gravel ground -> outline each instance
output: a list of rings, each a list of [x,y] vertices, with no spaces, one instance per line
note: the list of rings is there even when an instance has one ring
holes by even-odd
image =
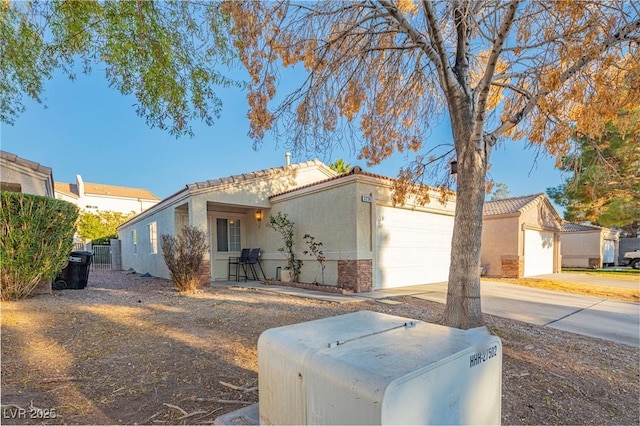
[[[62,291],[13,302],[2,302],[2,424],[210,424],[219,415],[258,401],[257,376],[257,340],[261,332],[269,328],[362,310],[377,311],[432,322],[440,321],[443,305],[409,297],[396,298],[399,304],[390,305],[373,301],[341,304],[281,295],[261,290],[237,288],[207,288],[192,296],[180,295],[169,281],[158,279],[145,279],[117,272],[92,272],[87,289]],[[638,424],[640,420],[640,349],[487,315],[484,319],[489,329],[503,340],[503,380],[502,423],[509,424]],[[25,409],[25,418],[18,418],[20,409]]]

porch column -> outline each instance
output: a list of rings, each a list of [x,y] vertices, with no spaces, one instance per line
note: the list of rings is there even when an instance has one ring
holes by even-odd
[[[206,199],[197,197],[191,197],[188,208],[189,216],[189,225],[192,226],[197,227],[207,235],[207,246],[210,246],[210,235],[208,223],[207,204]],[[203,284],[208,284],[211,279],[211,270],[210,247],[205,253],[204,257],[205,269],[202,279]]]

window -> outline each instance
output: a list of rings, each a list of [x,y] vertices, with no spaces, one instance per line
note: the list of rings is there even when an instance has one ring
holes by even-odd
[[[241,249],[241,221],[238,219],[228,219],[218,218],[216,221],[217,245],[217,252],[239,252]]]
[[[0,190],[20,193],[22,192],[21,188],[21,184],[17,183],[7,182],[2,181],[1,183],[0,181]]]
[[[137,230],[133,230],[131,231],[133,250],[133,254],[137,254]]]
[[[149,235],[150,253],[153,254],[157,254],[158,250],[157,237],[157,222],[154,221],[148,225],[149,229]]]

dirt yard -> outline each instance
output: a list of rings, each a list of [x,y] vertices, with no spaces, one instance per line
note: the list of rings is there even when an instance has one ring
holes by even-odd
[[[63,291],[19,301],[2,303],[2,424],[211,424],[217,416],[258,401],[257,378],[257,340],[261,332],[269,328],[361,310],[371,310],[433,322],[439,321],[443,305],[413,298],[397,298],[402,304],[390,305],[374,301],[341,304],[284,296],[266,291],[235,288],[209,288],[192,297],[181,296],[167,280],[142,279],[115,272],[92,272],[87,289]],[[502,423],[509,424],[638,424],[640,417],[640,350],[631,347],[486,315],[487,326],[503,340],[503,382]]]

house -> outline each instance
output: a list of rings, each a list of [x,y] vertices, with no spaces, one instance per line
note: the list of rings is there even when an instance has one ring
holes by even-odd
[[[483,221],[481,262],[484,275],[494,277],[517,278],[561,272],[560,232],[562,220],[545,195],[543,193],[485,202],[483,212]]]
[[[589,224],[578,224],[566,222],[562,224],[561,237],[562,267],[587,268],[600,268],[606,265],[614,265],[618,257],[619,249],[619,231],[615,231],[607,228]]]
[[[18,192],[54,198],[54,185],[52,169],[35,162],[17,156],[17,155],[4,151],[0,151],[0,189],[4,191]]]
[[[318,261],[313,257],[302,253],[307,247],[302,237],[307,233],[321,243],[325,261],[324,284],[359,292],[400,286],[447,281],[448,273],[455,202],[440,203],[440,195],[434,192],[428,205],[420,206],[410,201],[402,207],[394,207],[391,199],[393,179],[365,172],[356,166],[348,174],[339,175],[318,160],[187,185],[180,191],[117,228],[121,242],[123,267],[168,278],[169,274],[163,260],[158,241],[161,234],[174,235],[187,224],[198,226],[208,233],[209,249],[206,260],[211,280],[229,280],[229,259],[239,256],[241,248],[259,247],[262,251],[261,262],[267,278],[275,278],[278,268],[286,267],[286,258],[277,250],[284,245],[281,236],[267,225],[269,216],[282,212],[295,224],[295,251],[303,263],[300,281],[309,283],[321,280]]]
[[[57,182],[55,185],[55,198],[70,202],[78,206],[81,210],[95,213],[101,211],[112,211],[126,214],[133,213],[139,213],[153,206],[159,202],[161,199],[146,189],[109,185],[94,183],[84,182],[81,176],[77,174],[76,179],[76,183],[69,183]]]

